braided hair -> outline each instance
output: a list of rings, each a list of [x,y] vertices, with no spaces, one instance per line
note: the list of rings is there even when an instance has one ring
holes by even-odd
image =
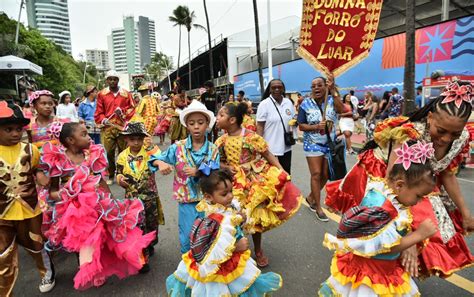
[[[427,104],[422,108],[410,114],[407,122],[419,122],[426,121],[427,117],[430,112],[435,113],[442,111],[446,112],[448,115],[456,117],[467,121],[472,113],[472,103],[462,101],[458,109],[455,102],[453,101],[446,103],[442,103],[445,97],[443,96],[439,96]],[[365,144],[360,153],[364,152],[368,150],[377,148],[378,146],[373,139]],[[466,85],[470,85],[470,82],[462,81],[458,81],[459,86]],[[405,123],[405,122],[399,124],[401,125]]]

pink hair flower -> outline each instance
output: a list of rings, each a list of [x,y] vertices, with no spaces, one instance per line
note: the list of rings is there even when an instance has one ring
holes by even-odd
[[[57,140],[59,140],[60,134],[64,123],[59,121],[54,121],[54,122],[50,124],[47,130],[48,136],[49,134],[51,138]]]
[[[415,158],[419,160],[419,163],[425,164],[426,160],[432,157],[434,153],[433,143],[428,143],[421,141],[412,146],[412,150],[413,149],[415,154]]]
[[[416,158],[414,149],[411,147],[405,142],[402,146],[401,148],[395,150],[395,152],[398,158],[395,162],[395,164],[402,164],[405,170],[408,170],[412,162],[415,163],[419,163],[417,158],[416,160]]]
[[[459,108],[461,105],[463,101],[470,103],[472,101],[474,94],[473,95],[472,85],[464,85],[460,86],[457,82],[451,82],[444,90],[441,94],[441,96],[445,96],[445,97],[442,102],[444,104],[454,101],[456,106]]]

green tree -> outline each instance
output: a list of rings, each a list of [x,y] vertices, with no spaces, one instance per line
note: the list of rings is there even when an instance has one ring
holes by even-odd
[[[179,40],[178,49],[177,68],[177,76],[179,76],[180,61],[181,51],[181,28],[186,25],[186,19],[189,13],[189,9],[185,6],[180,5],[172,11],[172,16],[169,16],[169,21],[173,23],[173,26],[178,26],[179,30]]]
[[[22,24],[20,27],[19,44],[15,45],[14,37],[16,28],[16,21],[9,19],[6,14],[0,14],[0,56],[9,55],[16,55],[26,59],[42,67],[44,75],[35,77],[38,84],[39,88],[51,90],[55,95],[64,90],[68,90],[72,92],[74,96],[80,96],[85,87],[82,81],[84,67],[76,61],[59,46],[42,36],[38,30],[34,29],[26,29]],[[90,68],[86,76],[86,83],[96,84],[96,79],[90,72],[94,69]],[[6,75],[12,75],[7,73]]]
[[[153,57],[150,64],[145,66],[144,69],[148,76],[150,81],[161,81],[167,74],[167,70],[168,70],[173,67],[172,58],[168,56],[161,52],[157,52]]]
[[[204,29],[206,28],[199,24],[195,23],[196,16],[194,11],[189,11],[189,8],[185,6],[185,10],[184,10],[186,15],[185,22],[185,26],[187,30],[188,36],[188,54],[189,58],[188,67],[188,76],[189,90],[191,90],[192,86],[192,81],[191,76],[192,68],[191,61],[192,59],[191,54],[191,50],[190,33],[192,29],[192,28],[201,29],[206,30]]]

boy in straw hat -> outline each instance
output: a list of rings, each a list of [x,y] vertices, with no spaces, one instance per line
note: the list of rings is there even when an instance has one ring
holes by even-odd
[[[31,121],[25,118],[19,106],[13,104],[9,104],[5,101],[0,101],[0,296],[11,296],[18,273],[18,258],[17,245],[21,244],[33,258],[42,278],[39,288],[41,292],[49,292],[55,287],[54,271],[50,257],[43,248],[43,242],[41,230],[42,220],[42,212],[40,208],[36,190],[35,177],[38,170],[39,158],[39,152],[35,145],[20,142],[25,127]]]
[[[148,272],[150,268],[148,263],[149,257],[154,254],[154,247],[158,242],[158,225],[164,225],[164,216],[161,203],[156,185],[154,171],[150,170],[148,166],[148,162],[152,156],[158,156],[161,152],[156,145],[152,146],[144,145],[144,139],[150,137],[145,128],[143,122],[130,122],[121,133],[128,147],[119,154],[117,161],[117,170],[116,175],[117,183],[125,189],[125,199],[132,199],[137,198],[141,200],[144,206],[144,219],[139,227],[146,233],[156,231],[157,236],[143,252],[146,262],[140,272]]]
[[[186,139],[178,141],[171,146],[159,156],[152,155],[149,163],[153,171],[158,171],[163,174],[168,174],[172,172],[172,166],[175,170],[175,175],[173,183],[173,198],[178,201],[178,216],[179,236],[181,247],[181,254],[190,250],[189,236],[194,220],[199,217],[203,217],[204,214],[196,210],[197,203],[203,199],[203,195],[198,185],[197,170],[207,167],[216,169],[219,168],[220,158],[217,147],[207,139],[207,130],[214,125],[216,120],[214,114],[207,109],[203,104],[195,100],[186,108],[180,114],[179,119],[181,124],[187,128],[189,136]]]

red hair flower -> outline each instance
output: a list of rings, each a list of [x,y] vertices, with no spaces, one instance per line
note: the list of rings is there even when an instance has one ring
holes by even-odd
[[[460,86],[457,81],[455,82],[451,82],[445,89],[441,95],[441,96],[445,96],[445,97],[442,102],[444,104],[454,101],[456,106],[459,108],[461,105],[463,101],[470,103],[472,101],[474,94],[473,95],[472,85],[464,85]]]
[[[8,107],[8,103],[5,101],[0,101],[0,118],[9,118],[13,116],[14,115],[14,111],[10,108]]]

